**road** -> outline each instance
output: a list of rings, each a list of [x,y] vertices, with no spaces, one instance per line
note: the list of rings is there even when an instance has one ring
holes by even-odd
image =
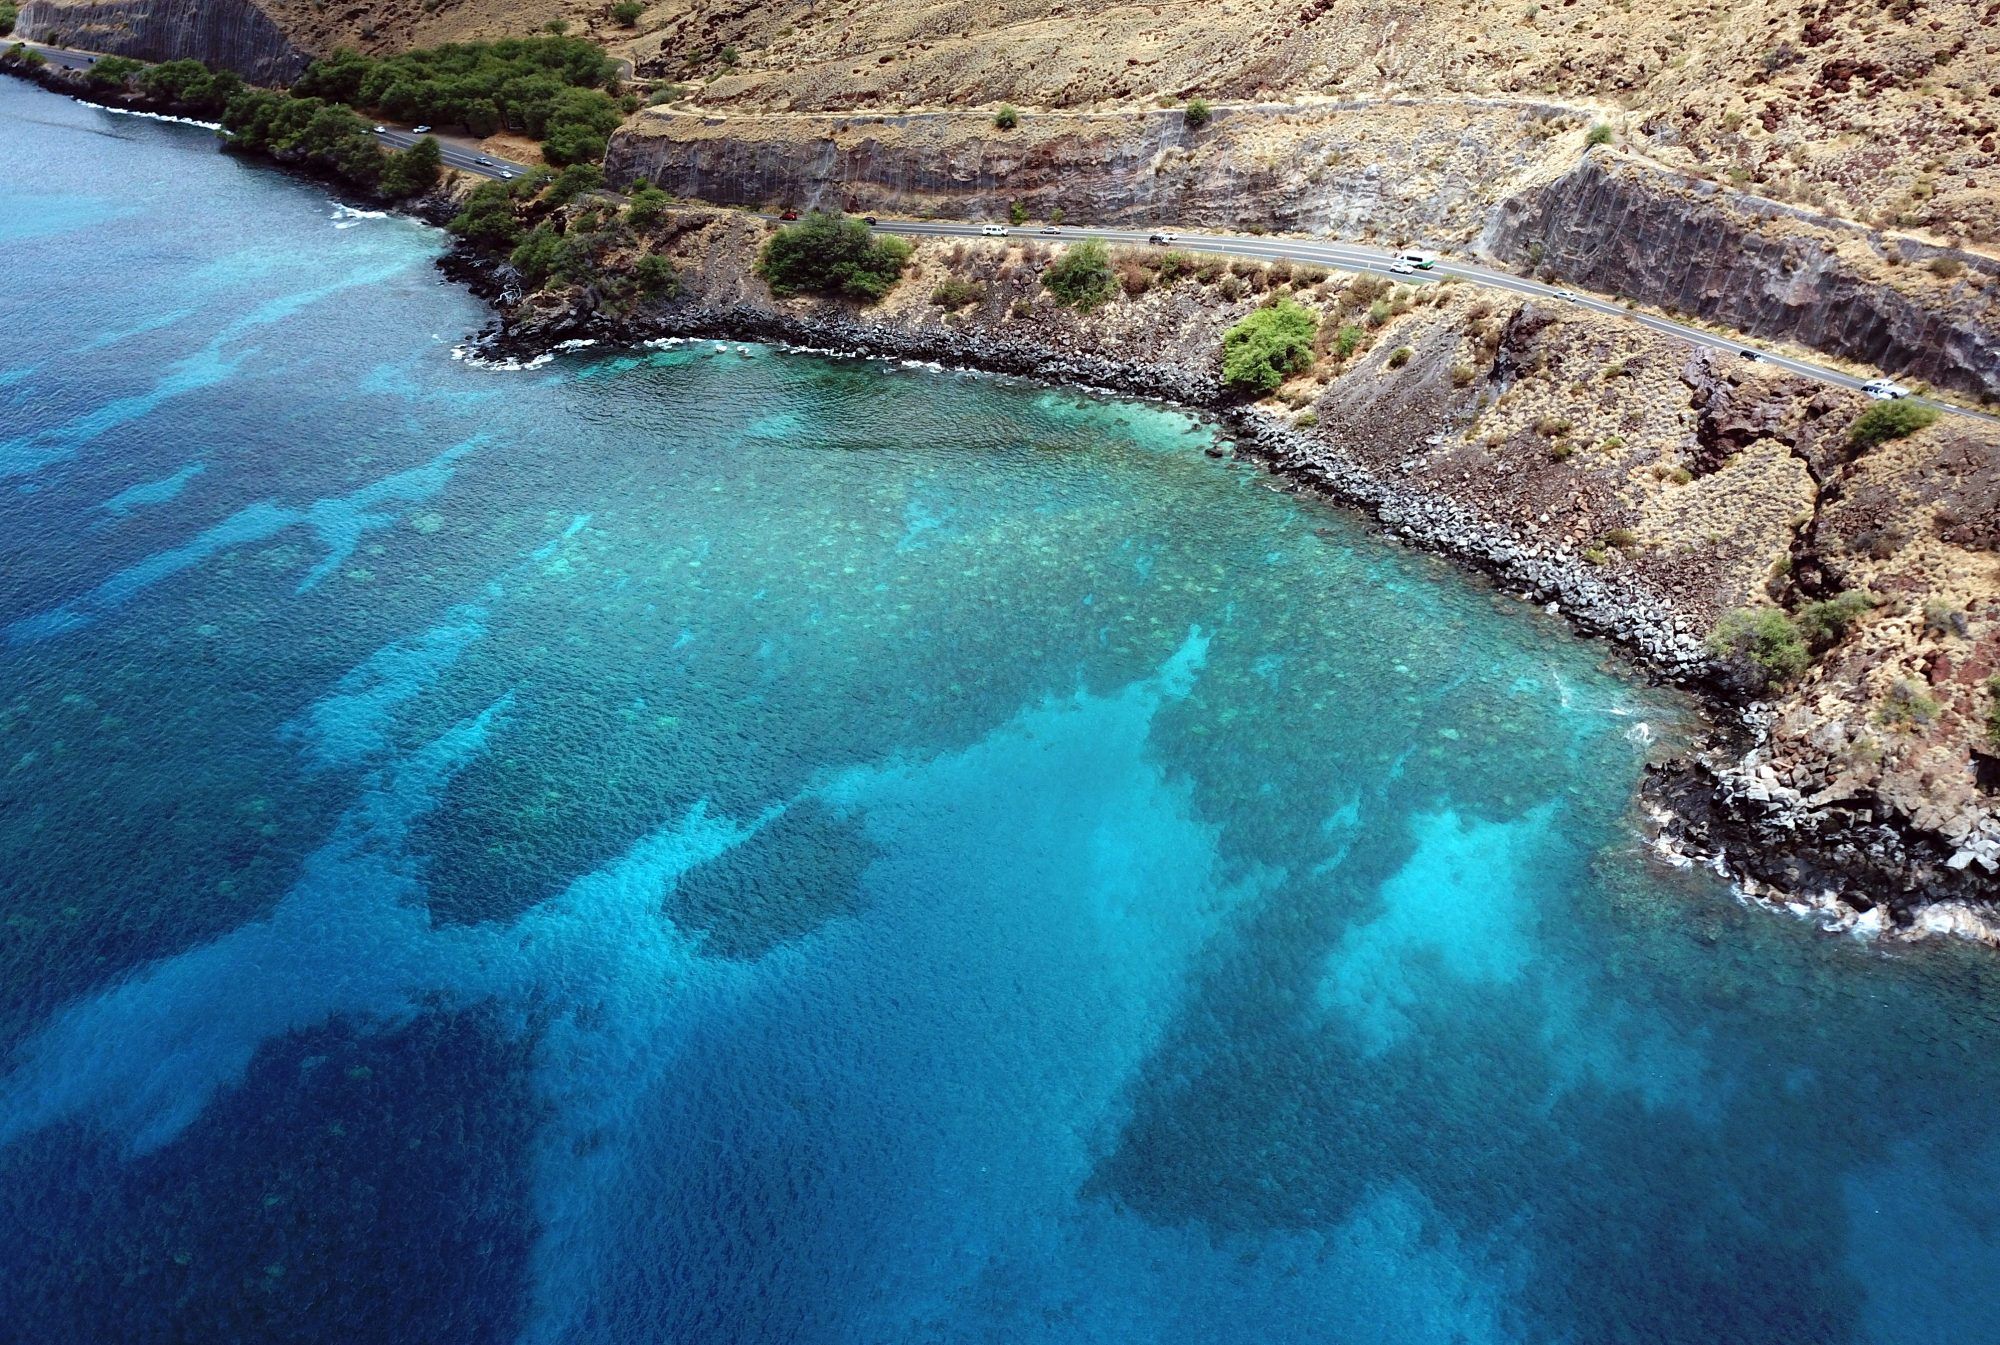
[[[1615,300],[1556,287],[1504,271],[1441,258],[1432,269],[1395,277],[1414,284],[1449,277],[1542,300],[1568,304],[1637,325],[1706,348],[1767,363],[1791,373],[1850,390],[1860,390],[1868,379],[1654,314],[1631,310]],[[1266,261],[1282,260],[1348,271],[1393,275],[1394,253],[1350,243],[1269,236],[1179,233],[1173,245],[1191,250]],[[480,152],[475,141],[439,135],[441,158],[448,168],[501,180],[525,172],[528,166]],[[1011,229],[1011,236],[1057,242],[1093,238],[1113,243],[1144,246],[1156,230],[1067,227],[1052,233],[1031,226]],[[877,230],[913,237],[983,237],[983,225],[972,223],[882,219]],[[72,69],[86,68],[98,54],[26,42],[53,63]],[[379,142],[390,149],[404,150],[421,137],[413,130],[383,125],[375,132]],[[1919,399],[1945,413],[1998,422],[2000,417],[1943,402]]]
[[[1431,270],[1400,276],[1391,271],[1396,254],[1348,243],[1291,238],[1185,233],[1176,234],[1172,246],[1188,250],[1268,261],[1282,260],[1356,272],[1372,272],[1415,284],[1449,276],[1480,285],[1557,303],[1563,303],[1628,322],[1703,347],[1742,357],[1746,351],[1759,362],[1845,389],[1860,390],[1868,379],[1657,315],[1630,310],[1618,302],[1549,285],[1507,272],[1440,258]],[[1145,244],[1154,230],[1065,227],[1052,234],[1032,225],[1010,229],[1010,236],[1056,242],[1092,238],[1120,244]],[[920,237],[982,237],[983,225],[883,219],[876,227],[883,232]],[[2000,417],[1943,402],[1918,399],[1947,413],[1992,421]]]

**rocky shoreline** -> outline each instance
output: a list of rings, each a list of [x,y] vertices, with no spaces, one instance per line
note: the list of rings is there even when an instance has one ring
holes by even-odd
[[[2000,947],[2000,886],[1988,870],[1950,863],[1951,851],[1882,807],[1813,807],[1773,777],[1763,761],[1770,707],[1745,699],[1717,671],[1702,639],[1702,623],[1653,595],[1622,586],[1570,545],[1525,537],[1486,521],[1451,497],[1381,475],[1322,437],[1305,434],[1271,413],[1227,398],[1213,369],[1190,368],[1184,362],[1123,360],[980,332],[895,327],[826,305],[801,314],[762,304],[672,304],[638,317],[606,313],[592,305],[525,305],[506,264],[461,245],[439,261],[442,270],[494,304],[496,319],[467,348],[474,358],[520,363],[584,343],[618,349],[670,338],[754,341],[1022,377],[1061,386],[1159,399],[1216,419],[1240,454],[1261,464],[1293,489],[1366,513],[1391,535],[1475,569],[1506,590],[1562,614],[1577,630],[1621,645],[1649,674],[1695,692],[1708,720],[1702,743],[1682,757],[1649,768],[1640,793],[1656,849],[1673,864],[1702,863],[1731,879],[1744,899],[1857,936],[1899,939],[1952,935]]]
[[[608,305],[589,287],[527,295],[505,260],[460,243],[439,260],[440,270],[487,301],[497,316],[466,348],[477,359],[524,362],[580,342],[627,348],[670,337],[748,340],[979,370],[1065,386],[1166,400],[1217,419],[1239,453],[1260,463],[1292,488],[1368,514],[1392,535],[1486,574],[1503,589],[1562,613],[1577,630],[1616,642],[1653,675],[1696,692],[1710,727],[1698,748],[1649,770],[1640,798],[1657,831],[1654,846],[1673,863],[1705,863],[1730,877],[1747,899],[1862,935],[1903,938],[1949,933],[2000,946],[2000,873],[1911,824],[1893,803],[1864,793],[1827,803],[1782,775],[1771,760],[1771,707],[1749,700],[1715,668],[1702,639],[1711,617],[1671,601],[1630,571],[1593,562],[1585,546],[1548,528],[1484,518],[1442,480],[1370,464],[1326,429],[1311,434],[1269,409],[1241,404],[1224,394],[1209,347],[1138,351],[1124,358],[1082,348],[1072,336],[1010,324],[1007,333],[928,323],[899,325],[852,305],[777,303],[743,279],[741,262],[723,255],[696,294],[635,306]],[[452,217],[458,201],[449,188],[401,205],[403,211],[434,225]],[[19,70],[61,94],[85,96],[88,83],[71,71]],[[117,105],[167,115],[140,99],[126,98]]]

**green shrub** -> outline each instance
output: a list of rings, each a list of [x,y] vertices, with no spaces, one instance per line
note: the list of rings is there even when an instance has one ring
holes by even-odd
[[[1796,623],[1801,635],[1816,648],[1829,646],[1843,638],[1860,615],[1872,609],[1875,600],[1863,590],[1848,590],[1832,598],[1809,603],[1800,608],[1796,616]]]
[[[1932,722],[1941,710],[1940,703],[1919,684],[1908,678],[1897,681],[1891,688],[1878,714],[1879,721],[1886,726],[1899,729],[1913,730]]]
[[[1088,312],[1112,297],[1118,285],[1104,243],[1093,239],[1069,246],[1057,260],[1043,272],[1042,283],[1062,304]]]
[[[551,179],[543,194],[543,200],[552,207],[568,205],[579,196],[602,187],[603,175],[601,168],[594,164],[572,164],[565,167]]]
[[[1017,227],[1025,223],[1028,218],[1028,211],[1024,203],[1018,199],[1011,202],[1009,208],[1009,215],[1010,223]]]
[[[510,128],[542,140],[544,156],[557,165],[601,159],[607,138],[624,116],[614,94],[619,69],[593,42],[558,35],[455,44],[375,58],[344,48],[310,65],[292,89],[296,95],[377,110],[391,118],[464,128],[475,135]]]
[[[495,250],[510,249],[520,240],[520,227],[516,217],[512,195],[506,183],[488,180],[470,194],[458,213],[446,227],[453,233],[478,247]]]
[[[1315,315],[1286,297],[1273,305],[1257,309],[1229,328],[1222,341],[1223,382],[1228,389],[1243,394],[1264,395],[1276,389],[1286,377],[1310,366],[1318,322]]]
[[[625,215],[625,222],[635,228],[646,228],[656,223],[664,214],[672,199],[666,192],[650,184],[641,182],[631,193]]]
[[[1019,123],[1019,112],[1011,106],[1003,106],[996,113],[993,119],[993,123],[997,129],[1008,130],[1015,129]]]
[[[648,254],[641,257],[634,267],[634,279],[641,293],[650,296],[670,296],[679,293],[681,286],[680,278],[676,269],[668,258],[657,254]]]
[[[1624,527],[1610,529],[1604,536],[1603,541],[1606,546],[1622,550],[1632,548],[1638,544],[1637,534],[1631,529]]]
[[[1859,416],[1849,431],[1849,442],[1855,448],[1865,450],[1891,440],[1905,437],[1934,423],[1939,417],[1938,408],[1904,399],[1874,403]]]
[[[617,23],[625,27],[636,27],[644,12],[644,4],[639,0],[620,0],[612,6],[611,15]]]
[[[1364,338],[1364,332],[1360,327],[1352,324],[1345,324],[1340,327],[1334,338],[1333,347],[1335,354],[1343,360],[1351,356],[1360,346]]]
[[[1476,370],[1471,364],[1459,363],[1453,366],[1451,372],[1451,380],[1454,387],[1461,388],[1469,386],[1476,379]]]
[[[899,280],[912,248],[903,240],[874,234],[865,223],[838,214],[814,210],[801,221],[778,231],[765,245],[755,269],[779,298],[809,291],[872,302],[885,296]]]
[[[938,307],[953,311],[978,302],[986,295],[982,286],[958,277],[948,277],[933,290],[931,301]]]
[[[1387,360],[1387,368],[1398,369],[1409,363],[1415,352],[1410,346],[1401,346],[1391,352]]]
[[[1708,638],[1708,649],[1719,658],[1735,663],[1764,686],[1786,685],[1794,681],[1810,666],[1811,656],[1805,641],[1789,615],[1775,607],[1734,610],[1721,617]]]
[[[191,112],[220,113],[231,98],[243,90],[244,81],[234,71],[211,72],[200,61],[182,59],[146,67],[137,77],[138,86],[146,95]]]
[[[1613,138],[1613,131],[1609,125],[1602,123],[1597,123],[1590,128],[1586,138],[1588,146],[1597,146],[1609,144]]]
[[[18,8],[14,0],[0,0],[0,36],[4,36],[12,33],[18,18]]]
[[[1196,96],[1187,103],[1183,111],[1184,122],[1189,128],[1198,130],[1206,126],[1212,119],[1212,108],[1205,99]]]
[[[559,234],[544,221],[527,234],[510,254],[509,261],[521,275],[529,289],[537,289],[552,281],[574,282],[583,279],[590,269],[590,237]]]
[[[1367,319],[1369,326],[1380,327],[1387,323],[1392,315],[1391,307],[1387,301],[1378,299],[1370,305]]]
[[[1319,421],[1315,411],[1307,410],[1295,417],[1293,424],[1298,429],[1309,429],[1315,427]]]
[[[146,63],[122,56],[106,56],[101,58],[85,72],[87,81],[95,87],[124,87],[146,69]]]
[[[234,151],[267,155],[327,172],[365,190],[376,190],[386,161],[367,124],[346,109],[315,98],[296,98],[283,93],[247,88],[231,98],[220,119]]]
[[[1181,277],[1194,274],[1198,265],[1193,255],[1183,250],[1171,249],[1160,253],[1152,259],[1151,265],[1163,282],[1171,282]]]
[[[422,194],[435,187],[441,174],[441,151],[438,141],[433,136],[423,136],[406,150],[389,155],[381,173],[381,190],[383,195],[392,199],[400,199]]]

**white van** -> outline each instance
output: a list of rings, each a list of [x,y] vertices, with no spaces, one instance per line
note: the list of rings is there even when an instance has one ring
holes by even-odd
[[[1009,229],[1006,225],[988,224],[981,227],[981,234],[987,236],[1004,237],[1009,235]]]
[[[1420,270],[1428,270],[1434,267],[1436,259],[1434,255],[1420,251],[1413,251],[1400,252],[1397,257],[1398,261]]]
[[[1862,390],[1866,396],[1876,400],[1897,400],[1910,396],[1909,390],[1887,379],[1875,379],[1864,384]]]

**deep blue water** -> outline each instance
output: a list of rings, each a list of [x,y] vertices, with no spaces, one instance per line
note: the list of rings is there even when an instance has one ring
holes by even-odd
[[[1544,617],[1204,452],[1211,432],[1175,412],[985,378],[702,344],[495,372],[450,358],[481,312],[433,272],[436,234],[341,208],[316,187],[215,154],[204,132],[108,114],[0,80],[0,986],[0,1338],[12,1342],[1975,1342],[2000,1340],[2000,988],[1990,956],[1952,947],[1882,951],[1737,906],[1715,883],[1648,858],[1630,810],[1635,779],[1686,713]]]

